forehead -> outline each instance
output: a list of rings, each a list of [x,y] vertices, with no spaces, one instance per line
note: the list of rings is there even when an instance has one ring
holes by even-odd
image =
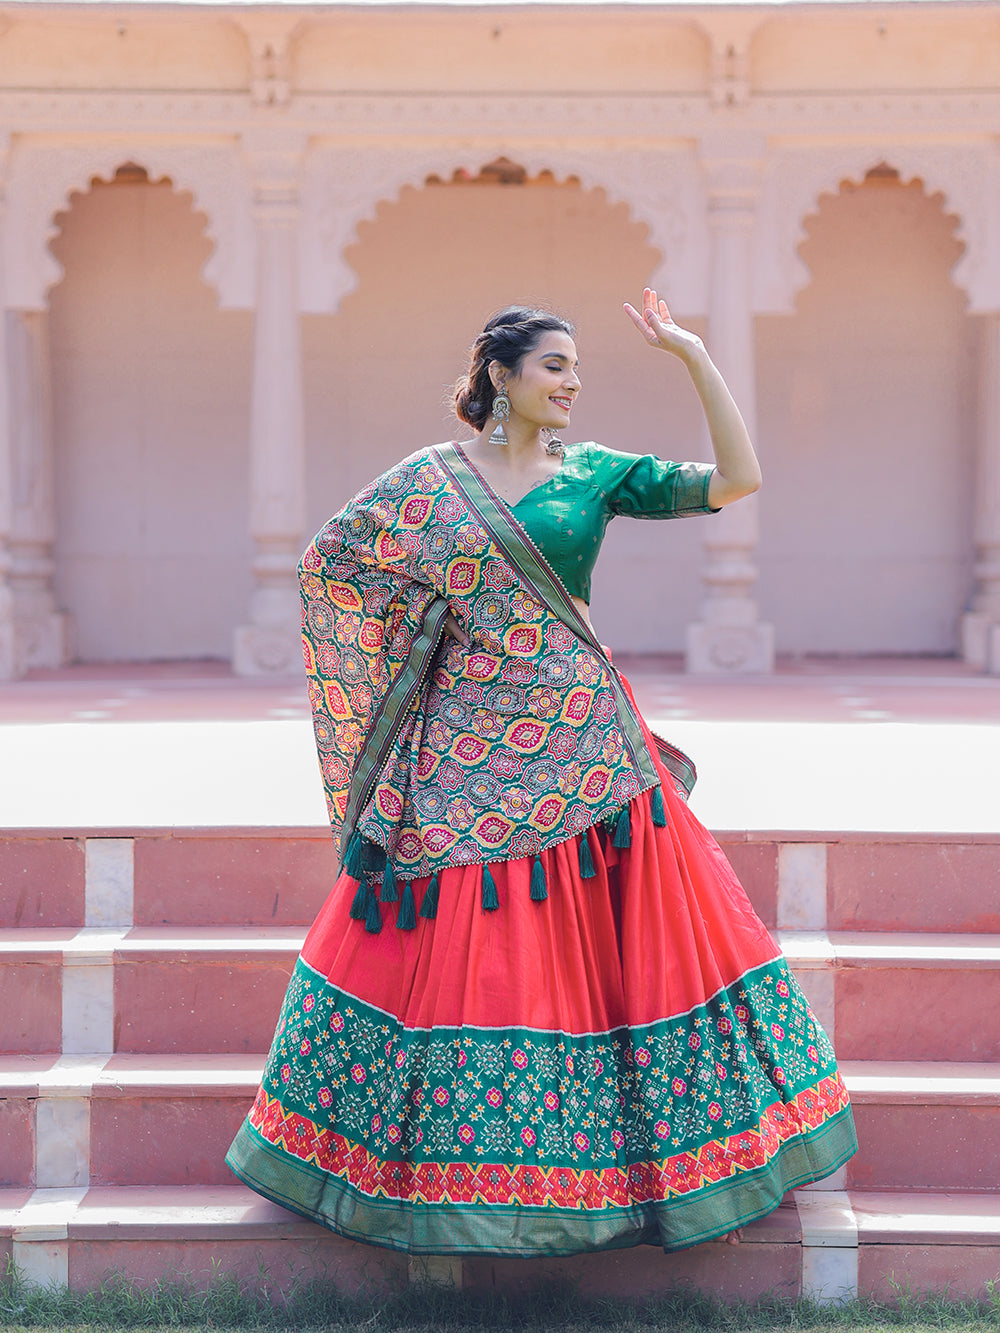
[[[539,342],[532,351],[531,355],[542,359],[546,357],[557,356],[575,365],[577,358],[577,352],[574,340],[566,332],[554,330],[548,330],[543,333]]]

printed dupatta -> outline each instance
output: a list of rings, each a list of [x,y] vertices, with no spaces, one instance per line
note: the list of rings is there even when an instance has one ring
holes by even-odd
[[[559,580],[506,506],[456,446],[446,444],[412,455],[371,483],[326,524],[302,556],[303,645],[317,746],[331,824],[344,866],[360,880],[376,848],[388,859],[386,884],[428,876],[447,867],[510,860],[534,855],[598,823],[627,818],[628,802],[660,781],[631,701],[616,671]],[[661,755],[683,795],[689,793],[696,774],[687,756],[662,742]],[[449,609],[472,641],[469,649],[444,634]]]

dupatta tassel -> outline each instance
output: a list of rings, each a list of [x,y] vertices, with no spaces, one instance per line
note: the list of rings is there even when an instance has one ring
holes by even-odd
[[[658,827],[665,827],[667,822],[661,785],[658,785],[653,788],[651,799],[651,812],[653,824]]]
[[[618,818],[613,839],[613,846],[618,849],[631,848],[631,820],[629,806],[624,806]]]
[[[369,880],[367,884],[367,894],[365,918],[365,927],[367,933],[377,934],[381,932],[382,924],[380,905],[373,883]]]
[[[596,869],[591,851],[589,847],[589,840],[585,831],[580,835],[579,852],[579,867],[581,878],[588,879],[595,877]]]
[[[382,903],[389,903],[398,901],[399,896],[395,874],[391,861],[387,858],[383,872],[381,898]]]
[[[536,856],[531,873],[530,888],[530,894],[531,900],[538,902],[547,900],[548,894],[545,872],[540,856]]]
[[[404,886],[396,921],[397,928],[403,930],[411,930],[415,928],[416,924],[415,904],[411,880],[406,880]]]
[[[360,833],[354,832],[348,841],[343,864],[343,871],[352,878],[360,882],[363,878],[362,851],[362,839]]]
[[[437,914],[439,891],[439,884],[438,873],[433,873],[424,894],[419,914],[423,919],[435,919]]]
[[[496,911],[499,907],[499,901],[495,882],[487,864],[483,863],[482,868],[481,901],[483,911]]]
[[[360,879],[349,912],[350,918],[357,921],[361,921],[366,919],[367,896],[367,887],[363,880]]]

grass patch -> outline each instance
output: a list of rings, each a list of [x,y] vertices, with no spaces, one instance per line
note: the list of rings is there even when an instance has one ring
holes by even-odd
[[[331,1284],[308,1277],[281,1292],[269,1287],[265,1272],[250,1283],[219,1273],[204,1292],[178,1280],[163,1280],[153,1286],[141,1286],[120,1275],[110,1275],[98,1290],[86,1294],[31,1287],[12,1271],[0,1280],[0,1328],[16,1333],[45,1329],[81,1333],[102,1329],[141,1329],[156,1333],[188,1328],[249,1330],[255,1333],[454,1333],[481,1333],[485,1330],[515,1330],[530,1333],[697,1333],[786,1333],[791,1330],[825,1333],[864,1330],[868,1333],[935,1333],[939,1330],[965,1330],[969,1333],[1000,1332],[1000,1284],[982,1301],[951,1300],[946,1294],[915,1294],[899,1288],[891,1304],[864,1299],[826,1307],[807,1300],[765,1300],[754,1303],[728,1302],[688,1292],[636,1303],[582,1296],[573,1286],[553,1284],[517,1296],[483,1295],[430,1286],[411,1287],[391,1297],[346,1297]]]

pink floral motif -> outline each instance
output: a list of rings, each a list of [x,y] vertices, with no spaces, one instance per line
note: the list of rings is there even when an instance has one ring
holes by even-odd
[[[620,1149],[624,1146],[625,1142],[624,1134],[620,1130],[616,1129],[611,1132],[611,1139],[612,1143],[616,1149]]]
[[[332,1093],[329,1087],[323,1086],[318,1091],[318,1099],[320,1103],[324,1108],[328,1108],[332,1104],[333,1098]]]
[[[715,1066],[716,1077],[721,1081],[724,1081],[727,1077],[728,1072],[723,1064],[717,1062]]]
[[[366,1070],[361,1064],[355,1064],[351,1070],[351,1075],[354,1081],[359,1084],[363,1083],[366,1078]]]
[[[777,983],[776,988],[778,995],[784,997],[788,997],[790,993],[788,985],[784,980],[779,980]]]
[[[522,1049],[518,1048],[514,1052],[511,1058],[514,1065],[519,1069],[523,1069],[527,1067],[528,1063],[528,1058],[526,1054]]]
[[[305,997],[302,1004],[303,1013],[304,1012],[308,1014],[314,1009],[316,1001],[314,993],[309,992]]]
[[[402,1050],[397,1052],[395,1059],[395,1066],[397,1070],[402,1068],[406,1061],[406,1053]]]
[[[544,1093],[543,1101],[546,1108],[550,1111],[555,1111],[559,1105],[559,1098],[557,1094],[551,1090]]]
[[[567,759],[576,751],[576,737],[572,729],[566,726],[556,726],[551,733],[546,748],[547,753],[556,759]]]
[[[445,1106],[450,1100],[450,1093],[442,1086],[438,1086],[432,1094],[433,1099],[438,1106]]]
[[[649,1065],[652,1057],[650,1051],[646,1048],[642,1047],[635,1050],[635,1061],[641,1066],[645,1067]]]
[[[783,1040],[785,1035],[784,1030],[779,1024],[775,1023],[771,1025],[771,1033],[773,1038],[777,1041]]]
[[[734,1011],[737,1018],[740,1022],[745,1024],[749,1018],[749,1012],[745,1006],[737,1005]]]
[[[464,831],[471,827],[475,820],[476,816],[475,810],[469,801],[462,796],[449,801],[447,808],[448,822],[457,830]]]
[[[380,1130],[382,1122],[381,1116],[377,1114],[371,1118],[371,1132],[376,1133]]]
[[[581,1152],[585,1152],[589,1149],[590,1143],[589,1137],[581,1131],[577,1131],[573,1137],[574,1146]]]
[[[695,1050],[699,1049],[701,1044],[701,1039],[697,1033],[691,1033],[688,1039],[688,1044],[690,1049]]]
[[[561,697],[553,688],[546,686],[540,686],[530,691],[527,697],[528,708],[534,715],[544,720],[551,719],[559,713],[561,706]]]
[[[331,1016],[329,1022],[329,1026],[333,1031],[338,1033],[342,1031],[344,1027],[344,1020],[339,1011],[335,1011]]]
[[[392,1124],[387,1129],[386,1134],[389,1141],[394,1144],[398,1143],[403,1135],[400,1128],[397,1124]]]
[[[713,1101],[708,1105],[708,1115],[713,1121],[718,1120],[722,1113],[722,1108],[720,1104]]]
[[[719,1033],[723,1035],[728,1035],[732,1030],[732,1022],[727,1018],[719,1018],[717,1022],[716,1026]]]
[[[495,1108],[500,1106],[503,1099],[501,1091],[495,1087],[491,1087],[486,1094],[486,1101],[490,1106]]]
[[[670,1133],[670,1126],[668,1122],[661,1120],[654,1125],[654,1132],[656,1136],[662,1139],[668,1138]]]
[[[287,1084],[290,1080],[291,1076],[291,1067],[288,1063],[281,1065],[280,1073],[282,1081]]]
[[[299,1052],[302,1056],[307,1056],[311,1052],[312,1044],[310,1040],[307,1038],[300,1043]]]
[[[676,1077],[672,1080],[671,1089],[675,1096],[683,1096],[687,1090],[687,1085],[685,1081],[679,1077]]]
[[[467,1062],[467,1056],[465,1050],[460,1050],[457,1057],[457,1064],[458,1068],[464,1068]]]
[[[490,754],[488,764],[490,771],[497,777],[501,779],[510,779],[518,775],[523,767],[523,760],[510,751],[497,749]]]
[[[469,1124],[465,1123],[459,1126],[458,1135],[462,1142],[467,1145],[472,1143],[476,1137],[475,1132]]]
[[[520,1136],[523,1142],[526,1146],[531,1147],[536,1143],[536,1136],[534,1131],[530,1127],[526,1126],[521,1132]]]
[[[818,1063],[819,1059],[818,1051],[814,1045],[807,1046],[807,1055],[811,1062]]]
[[[774,1082],[780,1086],[785,1084],[786,1080],[786,1076],[784,1070],[780,1067],[776,1067],[773,1074]]]

